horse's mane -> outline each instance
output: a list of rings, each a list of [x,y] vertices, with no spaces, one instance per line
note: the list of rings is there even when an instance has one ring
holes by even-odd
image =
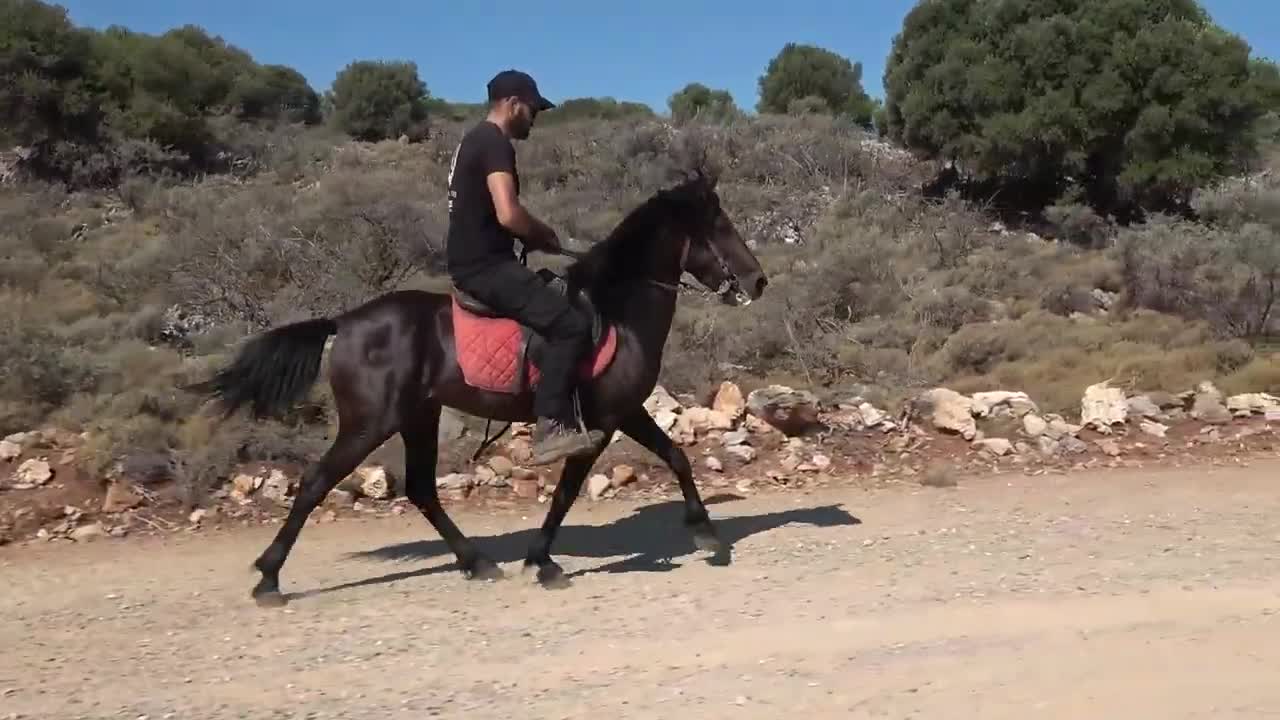
[[[703,179],[699,176],[668,189],[662,189],[628,213],[607,237],[593,245],[584,257],[573,262],[565,272],[571,286],[583,290],[598,304],[607,303],[627,281],[636,280],[635,272],[645,264],[662,224],[687,211],[684,207],[695,194],[691,191],[694,184]]]

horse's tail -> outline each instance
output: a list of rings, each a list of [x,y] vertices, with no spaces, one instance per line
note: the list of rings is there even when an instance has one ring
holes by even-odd
[[[252,339],[243,346],[230,365],[220,370],[209,380],[188,386],[190,390],[211,395],[218,398],[228,417],[245,404],[250,404],[255,418],[277,415],[304,396],[317,379],[327,339],[338,332],[337,321],[327,318],[316,318],[274,328]]]

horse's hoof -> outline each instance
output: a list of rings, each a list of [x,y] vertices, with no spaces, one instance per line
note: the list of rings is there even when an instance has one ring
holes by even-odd
[[[496,581],[504,579],[505,575],[501,568],[491,560],[484,556],[478,556],[471,564],[470,568],[464,570],[464,577],[469,580],[476,581]]]
[[[278,608],[287,605],[287,600],[283,594],[278,591],[265,591],[263,592],[254,592],[253,598],[258,606],[262,608]]]
[[[552,590],[566,589],[571,586],[571,582],[560,566],[552,560],[542,564],[525,563],[524,570],[526,576],[533,575],[537,583],[545,589]]]
[[[694,535],[694,543],[697,550],[714,554],[719,554],[725,551],[725,547],[721,540],[712,533],[706,532],[696,532]]]

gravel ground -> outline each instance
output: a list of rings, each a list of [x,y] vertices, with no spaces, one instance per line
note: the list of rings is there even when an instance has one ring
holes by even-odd
[[[778,718],[799,712],[822,718],[1025,718],[1033,708],[1046,717],[1260,718],[1280,715],[1280,582],[1275,575],[1280,548],[1280,461],[1264,460],[1245,467],[986,477],[951,488],[844,489],[722,497],[710,507],[723,536],[735,543],[734,564],[717,568],[702,562],[679,523],[679,504],[579,501],[554,551],[575,582],[567,591],[544,591],[519,575],[519,559],[546,506],[486,513],[455,511],[455,520],[507,568],[509,580],[470,584],[457,574],[432,529],[416,515],[309,525],[283,572],[284,590],[294,594],[285,609],[259,609],[247,595],[256,576],[247,569],[276,526],[175,536],[0,547],[0,580],[7,588],[0,630],[0,718],[546,718]]]

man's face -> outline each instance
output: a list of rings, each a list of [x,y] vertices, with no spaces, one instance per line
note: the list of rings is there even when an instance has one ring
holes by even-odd
[[[533,126],[536,113],[530,105],[518,99],[512,99],[510,110],[511,114],[509,126],[513,137],[520,140],[527,139]]]

